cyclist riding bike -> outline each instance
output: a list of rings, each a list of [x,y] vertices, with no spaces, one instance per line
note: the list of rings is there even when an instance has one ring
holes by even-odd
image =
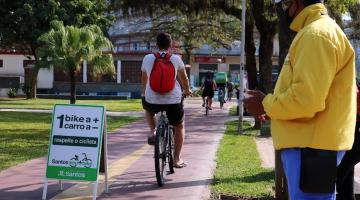
[[[183,96],[189,96],[191,92],[189,85],[189,81],[185,69],[185,65],[179,56],[170,54],[168,50],[172,42],[171,36],[166,33],[160,33],[157,37],[157,46],[160,51],[155,54],[149,54],[144,57],[141,68],[142,72],[142,104],[145,111],[145,115],[150,128],[150,131],[148,137],[148,145],[154,145],[155,141],[155,114],[161,111],[165,111],[170,124],[174,127],[174,141],[175,145],[174,152],[174,167],[179,168],[185,167],[186,165],[180,157],[185,135],[184,126],[184,112],[183,105],[181,102]],[[180,82],[178,82],[176,78],[178,78]]]
[[[228,82],[227,85],[228,94],[227,97],[227,101],[231,101],[231,99],[233,95],[233,89],[234,87],[232,82]]]
[[[220,103],[220,107],[222,108],[223,103],[226,103],[225,98],[227,83],[227,74],[224,72],[219,72],[215,74],[215,79],[218,91],[218,99]]]
[[[217,86],[210,73],[207,73],[206,79],[204,81],[201,87],[202,92],[202,96],[203,102],[202,107],[203,107],[207,106],[209,110],[212,110],[212,99],[214,96],[214,92]],[[208,99],[208,105],[205,105],[205,100],[206,96]]]

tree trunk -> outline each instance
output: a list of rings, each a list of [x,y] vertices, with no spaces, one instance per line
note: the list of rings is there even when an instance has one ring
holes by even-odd
[[[39,70],[39,68],[38,70],[35,66],[32,71],[31,79],[30,94],[30,98],[36,98],[37,94],[37,78]]]
[[[31,84],[30,87],[30,98],[34,99],[35,98],[37,97],[37,79],[38,73],[40,69],[36,67],[35,66],[32,70],[32,72],[30,84]],[[36,51],[36,46],[30,46],[29,50],[33,55],[35,59],[36,62],[37,60],[36,52],[35,49]]]
[[[272,92],[273,87],[272,80],[272,67],[273,45],[273,39],[277,29],[277,21],[273,20],[273,18],[276,14],[275,8],[268,5],[265,1],[261,0],[251,0],[253,14],[255,21],[256,26],[259,31],[260,35],[259,60],[260,83],[259,89],[266,93]]]
[[[261,33],[260,37],[259,58],[259,62],[260,82],[260,89],[267,94],[268,93],[272,92],[273,88],[272,77],[272,66],[273,46],[273,42],[274,34],[272,33]]]
[[[189,64],[190,66],[190,62],[191,60],[190,61],[191,54],[191,50],[186,47],[185,48],[185,59],[184,57],[185,64]]]
[[[296,32],[292,31],[289,27],[287,20],[286,12],[285,14],[284,11],[283,13],[281,4],[278,4],[277,7],[277,13],[279,20],[279,60],[278,64],[279,74],[280,74],[282,67],[289,50],[289,48],[293,39],[296,34]]]
[[[254,41],[254,24],[253,17],[251,13],[252,12],[247,12],[246,19],[246,36],[245,43],[246,63],[246,69],[248,77],[248,89],[253,90],[258,88],[257,74],[256,59],[255,55],[256,49]]]
[[[69,73],[70,77],[70,104],[75,104],[76,102],[76,75],[75,77],[76,70],[75,72],[76,67],[75,67],[71,69]]]

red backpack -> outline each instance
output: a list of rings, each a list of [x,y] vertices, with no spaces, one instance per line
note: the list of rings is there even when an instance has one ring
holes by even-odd
[[[154,53],[155,59],[149,80],[151,89],[156,92],[162,94],[170,92],[175,86],[176,77],[175,76],[175,68],[171,61],[170,60],[171,54],[166,53],[165,57],[161,57],[160,53],[156,53],[155,55]]]

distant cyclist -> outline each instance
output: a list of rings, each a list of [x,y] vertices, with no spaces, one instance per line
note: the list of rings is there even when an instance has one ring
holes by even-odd
[[[232,95],[233,97],[233,92],[234,86],[232,82],[228,82],[227,85],[228,94],[227,97],[227,101],[231,101]]]
[[[170,124],[174,126],[174,141],[175,145],[174,152],[174,167],[179,168],[185,167],[186,165],[180,157],[181,151],[184,141],[185,132],[184,125],[184,111],[182,101],[182,96],[189,96],[191,92],[189,85],[189,81],[185,70],[185,66],[179,55],[169,54],[168,50],[171,46],[172,40],[170,35],[166,33],[160,33],[157,37],[157,46],[160,51],[154,54],[149,54],[144,57],[141,69],[142,69],[142,83],[143,89],[142,94],[143,98],[142,100],[143,108],[146,110],[145,115],[150,128],[148,139],[148,144],[154,145],[155,141],[155,114],[161,111],[165,111]],[[178,77],[179,83],[177,80]]]
[[[203,107],[207,106],[205,104],[205,98],[208,97],[208,105],[207,105],[210,111],[212,108],[212,99],[214,96],[214,90],[215,90],[217,86],[210,73],[207,73],[206,78],[203,83],[201,87],[202,93],[203,104],[202,105]]]
[[[219,102],[224,101],[221,103],[226,103],[225,98],[227,83],[227,74],[224,72],[219,72],[215,74],[215,81],[217,86],[218,92],[218,98]]]

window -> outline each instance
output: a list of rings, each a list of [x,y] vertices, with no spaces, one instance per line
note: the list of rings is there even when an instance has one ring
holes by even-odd
[[[141,66],[142,62],[140,61],[122,61],[121,78],[122,83],[141,83]]]
[[[0,68],[4,67],[3,66],[3,60],[0,60]]]
[[[140,43],[136,42],[134,42],[133,45],[133,49],[131,49],[136,51],[139,50],[140,46]]]

